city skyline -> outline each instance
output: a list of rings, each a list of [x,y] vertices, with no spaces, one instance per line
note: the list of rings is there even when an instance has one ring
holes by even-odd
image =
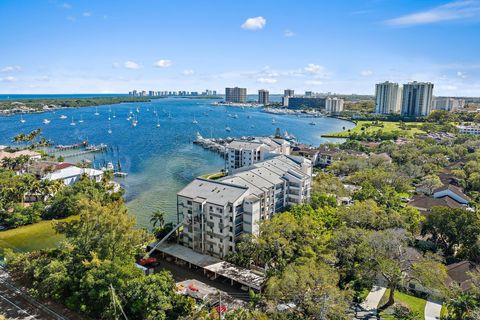
[[[21,4],[8,0],[0,3],[0,22],[2,46],[8,49],[0,51],[0,93],[8,94],[49,93],[127,93],[133,89],[202,91],[208,88],[221,93],[225,87],[244,87],[252,94],[261,88],[277,94],[288,88],[303,91],[369,94],[375,94],[375,84],[389,80],[400,84],[416,80],[435,83],[435,96],[480,96],[480,61],[475,52],[480,48],[475,36],[480,30],[480,0],[444,1],[347,1],[340,3],[321,1],[304,1],[300,4],[289,1],[245,1],[224,6],[220,0],[203,3],[197,1],[161,2],[141,1],[134,3],[107,1],[26,1]]]

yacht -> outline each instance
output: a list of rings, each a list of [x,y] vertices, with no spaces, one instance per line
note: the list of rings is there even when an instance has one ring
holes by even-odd
[[[228,133],[229,132],[231,131],[231,128],[228,126],[226,126],[225,129]]]
[[[20,123],[21,121],[21,123],[25,123],[26,121],[27,120],[23,119],[23,115],[21,115]]]
[[[316,123],[312,121],[313,122],[308,123],[313,126],[317,124]]]
[[[46,119],[45,118],[42,122],[44,123],[42,124],[49,124],[50,122],[50,120]]]
[[[140,111],[139,107],[137,107],[136,110],[137,113],[141,112]]]
[[[238,119],[239,117],[236,113],[235,115],[234,113],[233,118]]]
[[[275,124],[276,122],[276,121],[273,117],[272,119],[272,124]]]
[[[96,109],[94,110],[96,110],[94,114],[95,116],[99,116],[101,114],[98,112],[98,108],[96,106]]]
[[[69,118],[65,115],[61,115],[60,118],[61,119],[63,120]]]

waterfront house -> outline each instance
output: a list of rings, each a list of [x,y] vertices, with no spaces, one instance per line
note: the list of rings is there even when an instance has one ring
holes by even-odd
[[[69,164],[65,163],[61,163],[54,168],[54,170],[45,175],[43,179],[52,180],[62,180],[64,184],[68,186],[72,185],[79,180],[84,175],[93,180],[97,182],[101,182],[103,175],[103,171],[90,168],[80,168],[76,166]]]
[[[183,221],[183,231],[179,238],[181,244],[198,252],[221,258],[235,251],[235,246],[242,234],[258,234],[260,221],[270,219],[274,214],[283,210],[292,205],[307,202],[310,198],[312,170],[311,160],[300,157],[280,155],[269,160],[259,162],[234,174],[218,180],[213,180],[198,178],[193,181],[177,194],[177,218],[179,223]]]
[[[40,153],[29,150],[21,150],[13,152],[8,152],[2,149],[1,151],[0,149],[0,162],[4,159],[10,158],[11,159],[17,158],[21,156],[25,156],[29,157],[29,160],[39,160],[41,159],[41,155]]]

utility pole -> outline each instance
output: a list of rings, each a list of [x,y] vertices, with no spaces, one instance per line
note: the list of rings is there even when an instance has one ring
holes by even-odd
[[[222,302],[221,297],[221,291],[219,291],[219,320],[222,320],[222,305],[221,300]]]

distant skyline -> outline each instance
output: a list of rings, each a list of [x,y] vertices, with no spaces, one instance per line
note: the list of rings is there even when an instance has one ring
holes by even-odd
[[[0,0],[0,94],[127,93],[132,90],[203,91],[208,88],[223,93],[224,87],[246,87],[251,95],[259,89],[266,89],[273,93],[280,93],[289,87],[299,93],[305,91],[368,94],[374,94],[375,84],[388,80],[402,84],[411,81],[427,81],[435,83],[434,96],[480,96],[480,0],[435,1],[431,0],[350,0],[340,1],[306,0],[291,1],[279,0],[206,1],[194,0],[160,1],[114,1]]]

